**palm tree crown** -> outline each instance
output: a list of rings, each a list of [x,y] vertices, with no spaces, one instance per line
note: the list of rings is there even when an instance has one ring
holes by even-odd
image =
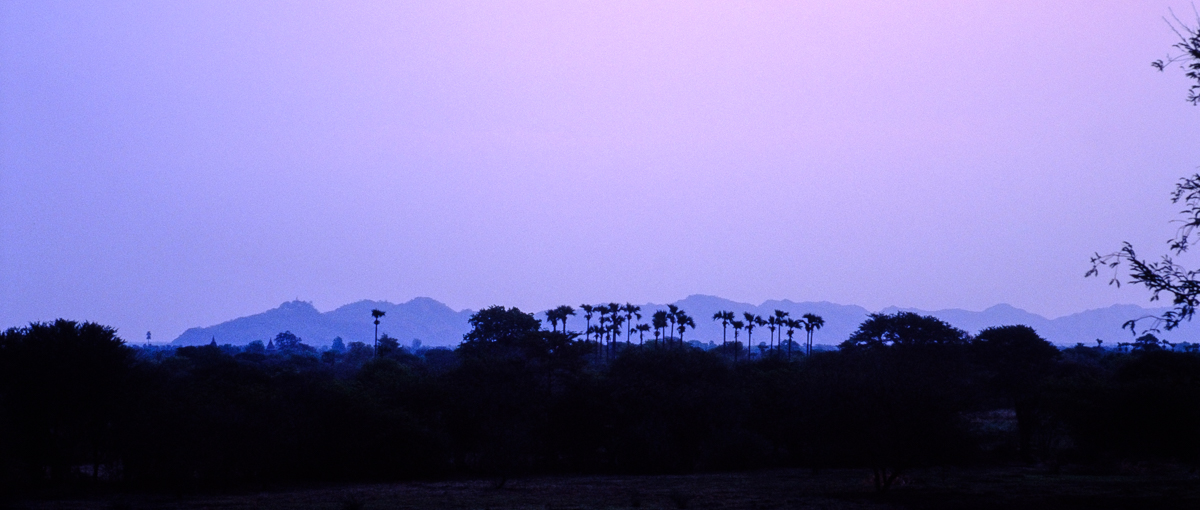
[[[635,317],[639,320],[643,317],[640,313],[641,307],[627,302],[621,309],[625,313],[626,320],[628,325],[626,331],[626,339],[628,344],[631,335],[635,328],[633,320]]]
[[[374,349],[377,354],[378,342],[378,327],[380,323],[380,318],[386,315],[386,312],[382,311],[378,309],[372,309],[371,314],[374,319],[375,330],[375,334]]]
[[[733,311],[718,311],[712,317],[714,321],[721,321],[723,330],[722,343],[723,347],[726,343],[726,332],[727,328],[734,317]]]
[[[652,325],[655,331],[655,338],[657,342],[660,331],[665,329],[668,324],[668,312],[664,310],[657,310],[652,315]]]
[[[803,314],[803,326],[806,331],[807,335],[806,355],[811,355],[811,352],[813,340],[813,332],[822,328],[825,323],[824,319],[820,316],[811,313]]]

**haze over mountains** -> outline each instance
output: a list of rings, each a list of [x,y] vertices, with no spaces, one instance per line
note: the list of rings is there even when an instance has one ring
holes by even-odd
[[[417,298],[404,303],[363,300],[321,313],[310,303],[302,301],[285,302],[277,308],[211,326],[190,328],[173,341],[173,345],[196,345],[210,343],[242,345],[255,340],[267,341],[280,332],[291,331],[312,346],[329,345],[336,336],[348,343],[356,341],[370,343],[375,336],[370,311],[377,308],[386,312],[379,330],[407,345],[417,338],[426,346],[455,346],[469,329],[468,320],[474,310],[456,311],[431,298]],[[892,307],[879,311],[888,314],[903,310],[937,317],[972,334],[986,327],[1016,324],[1028,324],[1053,343],[1070,346],[1078,342],[1093,344],[1099,337],[1108,345],[1130,340],[1133,336],[1120,326],[1129,319],[1160,313],[1164,309],[1125,305],[1116,305],[1050,319],[1001,303],[982,311],[954,309],[931,311]],[[710,319],[718,310],[732,310],[740,317],[744,311],[765,317],[776,309],[788,311],[794,318],[812,312],[823,317],[827,323],[814,337],[815,344],[836,344],[847,338],[871,312],[861,306],[819,302],[767,301],[757,306],[712,296],[693,295],[673,303],[695,318],[697,327],[685,334],[684,339],[721,343],[722,327]],[[1177,330],[1157,335],[1175,342],[1200,342],[1200,327],[1186,323]],[[567,322],[571,331],[585,330],[585,320],[579,312]],[[643,321],[648,323],[651,314],[666,304],[642,304]],[[753,344],[768,340],[768,329],[757,328],[753,337]],[[535,314],[544,321],[545,315],[540,311]],[[796,341],[804,335],[798,331]],[[733,340],[731,329],[727,338]]]

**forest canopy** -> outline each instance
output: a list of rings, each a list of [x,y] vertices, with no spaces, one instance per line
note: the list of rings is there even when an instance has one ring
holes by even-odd
[[[139,347],[125,344],[110,327],[62,320],[11,329],[0,334],[0,465],[6,490],[42,493],[96,486],[181,490],[233,488],[273,483],[369,481],[461,475],[504,478],[529,473],[668,473],[772,467],[856,467],[871,470],[877,489],[886,491],[905,470],[920,466],[1018,462],[1086,464],[1117,459],[1197,463],[1200,453],[1200,355],[1154,340],[1155,347],[1078,346],[1060,351],[1026,326],[998,326],[971,336],[936,319],[913,314],[871,315],[840,350],[806,353],[777,327],[775,343],[755,353],[732,341],[708,350],[666,335],[641,341],[633,334],[584,335],[550,326],[515,308],[491,307],[474,315],[471,330],[457,349],[410,348],[382,341],[376,349],[358,342],[322,352],[284,334],[282,346]]]

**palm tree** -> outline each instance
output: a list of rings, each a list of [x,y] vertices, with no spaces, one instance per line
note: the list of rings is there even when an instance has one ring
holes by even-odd
[[[681,310],[677,318],[678,326],[680,346],[683,347],[684,343],[683,336],[687,327],[692,327],[694,330],[695,324],[693,319]]]
[[[620,313],[620,305],[616,303],[610,303],[606,306],[605,311],[609,317],[608,323],[609,323],[607,334],[608,342],[608,350],[615,350],[614,343],[616,342],[622,320]]]
[[[583,310],[586,323],[586,331],[587,333],[586,338],[589,342],[591,338],[592,329],[590,323],[590,321],[596,311],[596,307],[587,304],[583,304],[579,307]]]
[[[557,331],[558,316],[558,312],[557,308],[553,309],[549,309],[544,312],[546,316],[548,322],[550,322],[552,326],[552,331]]]
[[[752,340],[752,332],[754,328],[762,322],[762,318],[748,312],[744,312],[743,316],[746,322],[746,329],[748,334],[747,347],[747,359],[750,360],[751,356],[750,348]]]
[[[565,335],[567,332],[567,317],[575,315],[575,309],[568,305],[562,305],[554,309],[557,315],[562,324],[562,331]]]
[[[587,338],[591,339],[591,335],[596,334],[598,339],[602,332],[602,328],[598,325],[593,326],[588,326],[587,333]],[[604,355],[602,350],[596,353],[599,355]],[[598,347],[602,349],[602,347]]]
[[[643,317],[640,313],[641,307],[627,303],[620,309],[626,313],[626,319],[628,326],[626,329],[627,345],[634,330],[634,324],[633,320],[635,316],[639,320]]]
[[[660,331],[665,329],[668,324],[668,312],[664,310],[656,310],[652,316],[652,324],[655,330],[655,342],[658,343]]]
[[[779,335],[777,338],[777,345],[781,345],[782,343],[783,328],[785,327],[787,318],[788,318],[789,314],[788,312],[776,309],[774,312],[774,316],[776,320],[776,324],[779,329]]]
[[[807,343],[806,356],[812,355],[811,354],[813,339],[813,332],[822,328],[826,321],[820,316],[811,313],[803,314],[803,324],[807,334]]]
[[[768,344],[769,353],[774,347],[774,343],[775,339],[774,335],[776,328],[777,323],[777,319],[773,316],[768,316],[766,323],[770,333]]]
[[[619,314],[619,310],[612,310],[613,312],[611,317],[610,336],[609,346],[615,356],[617,345],[619,342],[619,336],[621,333],[621,325],[625,322],[625,318]]]
[[[789,342],[787,352],[788,361],[791,359],[791,355],[793,340],[794,333],[796,328],[801,327],[800,321],[792,319],[785,319],[785,324],[787,328],[787,335]]]
[[[727,327],[734,316],[733,311],[718,311],[713,316],[714,321],[720,320],[723,328],[722,346],[726,346],[726,335]]]
[[[738,355],[738,351],[740,344],[738,340],[739,335],[740,331],[746,325],[742,321],[736,320],[732,320],[731,323],[735,331],[735,342],[733,350],[734,352],[735,364],[737,361]]]
[[[668,332],[672,332],[675,330],[675,326],[677,319],[678,315],[680,312],[679,308],[676,305],[670,304],[668,306],[669,310],[667,314],[667,318],[670,322],[671,326]],[[668,346],[670,346],[671,342],[668,335],[666,339]]]
[[[602,356],[607,356],[607,345],[606,341],[609,328],[607,325],[610,319],[606,313],[607,309],[605,305],[600,305],[597,309],[600,313],[598,320],[597,332]]]
[[[644,345],[644,333],[651,329],[650,325],[644,323],[640,323],[635,328],[639,333],[639,345]]]
[[[380,318],[386,315],[386,312],[382,311],[378,309],[373,309],[371,312],[372,317],[374,318],[375,332],[375,338],[373,346],[373,352],[377,354],[378,342],[378,327],[380,323]]]

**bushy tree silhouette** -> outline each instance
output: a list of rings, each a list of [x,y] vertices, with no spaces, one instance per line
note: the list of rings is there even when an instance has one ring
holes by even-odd
[[[931,316],[923,316],[910,312],[898,312],[894,314],[871,314],[847,340],[840,345],[843,350],[872,349],[895,347],[964,346],[970,337],[963,331],[956,328],[941,320]]]

